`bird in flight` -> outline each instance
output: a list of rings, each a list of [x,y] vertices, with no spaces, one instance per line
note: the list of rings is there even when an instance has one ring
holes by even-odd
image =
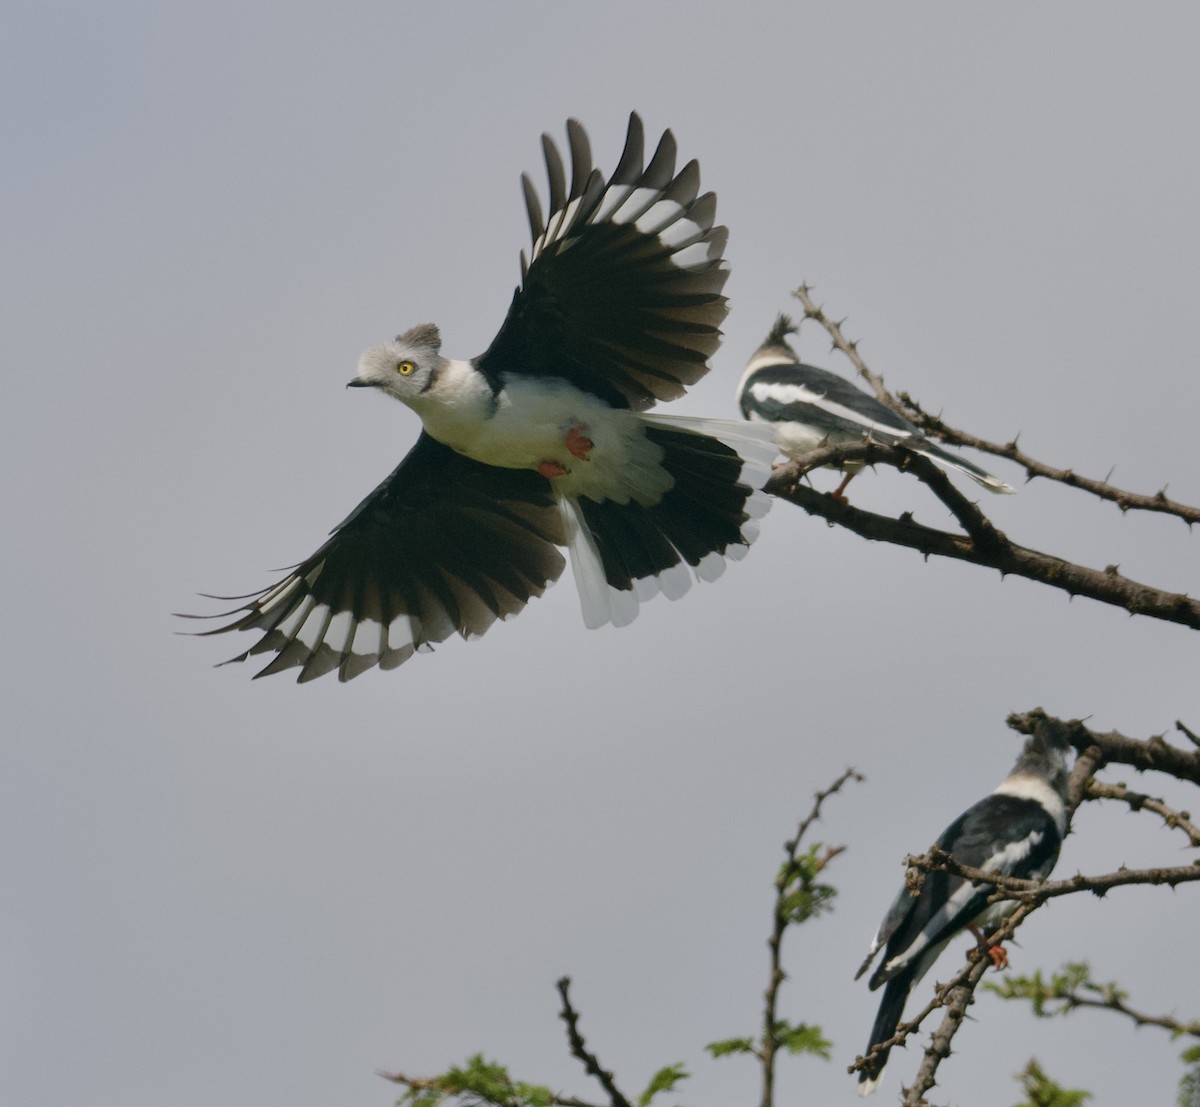
[[[676,600],[698,579],[715,580],[751,544],[770,499],[760,492],[775,453],[770,430],[740,422],[648,413],[655,402],[676,399],[707,372],[726,312],[725,227],[715,225],[716,197],[701,191],[696,160],[675,171],[676,142],[668,130],[645,165],[643,122],[632,113],[620,162],[607,180],[593,165],[587,134],[576,120],[567,121],[570,184],[558,148],[547,134],[542,141],[549,185],[547,217],[528,175],[521,178],[533,243],[504,322],[485,353],[465,361],[444,357],[438,327],[426,322],[364,352],[350,386],[376,389],[406,404],[422,418],[423,432],[395,470],[335,528],[324,544],[280,581],[248,597],[212,633],[259,631],[259,640],[231,661],[273,654],[257,677],[297,667],[301,683],[334,670],[344,682],[377,665],[388,670],[453,635],[475,638],[540,595],[565,569],[561,546],[569,552],[587,627],[628,624],[642,602],[659,593]]]
[[[942,871],[926,872],[918,893],[902,887],[883,921],[855,978],[867,972],[881,948],[884,957],[869,979],[870,989],[885,988],[858,1077],[861,1096],[876,1090],[891,1050],[875,1048],[895,1035],[908,996],[955,935],[967,929],[986,948],[997,968],[1008,966],[1003,947],[989,943],[988,937],[1017,906],[1014,900],[987,903],[995,888],[989,884],[975,885],[961,877]],[[940,836],[935,844],[962,865],[1023,879],[1044,880],[1056,864],[1067,825],[1067,741],[1059,732],[1045,729],[1028,738],[1010,774],[990,794],[963,813]]]
[[[786,339],[798,330],[789,317],[780,313],[762,346],[752,355],[738,387],[737,401],[746,420],[773,424],[779,450],[794,459],[824,444],[845,444],[868,439],[888,445],[897,445],[928,457],[942,466],[965,474],[993,493],[1012,493],[1014,488],[966,459],[946,451],[927,438],[918,427],[846,379],[830,371],[801,362]],[[846,475],[832,496],[845,504],[845,488],[864,463],[851,461],[843,467]]]

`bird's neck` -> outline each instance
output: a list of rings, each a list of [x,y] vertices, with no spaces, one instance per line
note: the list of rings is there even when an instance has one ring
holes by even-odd
[[[421,418],[428,433],[438,440],[461,452],[469,452],[463,448],[474,439],[480,425],[495,413],[496,399],[486,378],[473,367],[469,361],[444,359],[439,364],[435,380],[428,390],[404,399]]]

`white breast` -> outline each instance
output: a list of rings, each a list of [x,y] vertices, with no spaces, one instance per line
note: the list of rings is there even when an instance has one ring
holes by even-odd
[[[417,408],[430,435],[477,461],[504,468],[535,469],[543,462],[557,462],[568,474],[554,479],[555,487],[565,495],[655,504],[674,482],[661,465],[662,450],[646,438],[643,420],[633,411],[612,408],[601,400],[560,379],[509,376],[499,397],[494,399],[485,381],[465,363],[451,363]],[[566,438],[573,427],[594,443],[587,459],[576,458],[566,447]]]

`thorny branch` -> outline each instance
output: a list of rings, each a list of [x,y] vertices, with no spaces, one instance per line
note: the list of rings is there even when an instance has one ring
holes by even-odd
[[[1081,476],[1072,470],[1053,467],[1033,458],[1018,447],[1017,438],[1005,444],[994,443],[954,428],[938,416],[929,413],[907,393],[902,391],[894,395],[886,389],[882,378],[868,367],[857,350],[857,343],[846,340],[840,322],[830,319],[811,297],[812,287],[803,283],[792,295],[803,305],[804,318],[815,320],[830,336],[833,348],[844,354],[873,389],[877,398],[898,414],[916,424],[924,432],[953,445],[967,447],[1011,460],[1026,470],[1027,478],[1042,477],[1086,492],[1116,504],[1122,511],[1143,510],[1175,515],[1189,525],[1200,522],[1200,508],[1170,500],[1163,489],[1153,494],[1136,493],[1114,487],[1106,481]]]
[[[865,442],[838,446],[828,445],[778,468],[764,486],[764,490],[863,537],[917,550],[927,557],[936,555],[968,562],[1058,588],[1071,596],[1080,595],[1136,613],[1200,630],[1200,603],[1185,594],[1168,592],[1123,576],[1114,565],[1098,571],[1012,542],[987,519],[976,505],[967,500],[932,462],[895,446]],[[857,460],[890,464],[902,470],[909,470],[931,488],[965,528],[967,534],[957,534],[918,524],[908,512],[896,519],[845,504],[800,482],[807,472],[819,466]]]
[[[948,991],[945,1002],[946,1011],[941,1022],[933,1032],[912,1085],[904,1089],[902,1107],[928,1107],[925,1095],[936,1083],[936,1073],[942,1061],[950,1055],[952,1040],[964,1021],[969,1006],[973,1003],[975,990],[992,963],[985,950],[978,946],[970,952],[968,968],[962,981]],[[991,937],[992,943],[998,944],[1010,939],[1019,925],[1035,907],[1021,904],[1003,923]]]
[[[1114,564],[1098,570],[1014,543],[993,525],[978,505],[963,495],[934,462],[898,447],[866,440],[844,445],[826,445],[777,469],[764,489],[862,537],[917,549],[927,557],[934,555],[966,561],[1058,588],[1070,596],[1081,595],[1139,614],[1200,630],[1200,601],[1124,577]],[[930,434],[954,444],[971,446],[1017,461],[1032,476],[1045,477],[1116,503],[1124,510],[1137,509],[1170,513],[1190,524],[1200,521],[1200,509],[1168,500],[1164,492],[1148,495],[1133,493],[1038,462],[1018,449],[1015,442],[1000,446],[961,432],[927,413],[903,394],[894,397],[859,355],[856,344],[846,339],[838,322],[831,320],[811,298],[811,289],[804,284],[792,294],[803,304],[805,317],[816,320],[874,390],[880,401]],[[957,534],[917,524],[908,512],[895,519],[843,504],[801,482],[813,468],[851,461],[885,464],[913,473],[946,506],[965,533]]]
[[[571,1055],[580,1060],[588,1074],[596,1078],[609,1096],[612,1107],[633,1107],[615,1085],[612,1073],[603,1069],[595,1055],[587,1049],[585,1041],[578,1029],[578,1014],[571,1005],[569,996],[570,978],[563,976],[556,984],[561,1000],[560,1016],[566,1024]]]
[[[927,872],[942,871],[955,875],[978,885],[992,885],[996,890],[990,900],[1014,899],[1034,905],[1065,895],[1088,890],[1100,898],[1113,888],[1136,884],[1176,886],[1181,883],[1200,881],[1200,859],[1189,865],[1132,870],[1123,869],[1113,873],[1092,877],[1079,874],[1063,880],[1041,882],[1017,878],[961,864],[942,849],[933,846],[928,854],[918,857],[909,856],[905,861],[913,867]]]
[[[1047,983],[1038,972],[1035,976],[1005,980],[1003,985],[990,984],[989,989],[1005,999],[1020,999],[1032,1001],[1035,1013],[1041,1017],[1064,1015],[1078,1009],[1111,1010],[1128,1018],[1137,1026],[1155,1026],[1169,1031],[1173,1037],[1186,1036],[1200,1038],[1200,1020],[1185,1021],[1170,1015],[1150,1015],[1130,1007],[1125,1001],[1125,994],[1115,983],[1097,984],[1090,979],[1090,967],[1086,964],[1068,964]]]
[[[1158,769],[1181,779],[1200,783],[1200,749],[1192,751],[1169,745],[1161,736],[1139,741],[1114,732],[1102,733],[1090,730],[1079,720],[1062,721],[1038,708],[1008,717],[1009,727],[1027,735],[1054,727],[1078,752],[1069,787],[1069,809],[1073,811],[1083,799],[1118,799],[1135,811],[1145,809],[1161,816],[1168,827],[1183,831],[1193,845],[1200,845],[1200,835],[1187,812],[1176,811],[1160,800],[1129,791],[1125,786],[1095,781],[1092,776],[1108,763],[1127,764],[1139,769]],[[1176,884],[1200,881],[1200,859],[1189,865],[1117,872],[1097,877],[1076,876],[1058,881],[1038,882],[1018,879],[961,865],[943,850],[933,847],[926,856],[906,858],[910,874],[919,881],[922,873],[941,870],[996,889],[991,900],[1015,899],[1017,907],[988,939],[994,945],[1007,940],[1023,919],[1052,897],[1086,891],[1102,897],[1110,888],[1133,884]],[[930,1002],[910,1020],[899,1025],[895,1035],[875,1049],[902,1046],[934,1010],[944,1006],[946,1013],[927,1046],[914,1083],[904,1091],[904,1107],[924,1107],[926,1092],[935,1085],[937,1068],[946,1056],[990,962],[977,947],[968,954],[968,963],[947,983],[938,985]],[[1125,1006],[1119,996],[1109,995],[1103,1001],[1081,998],[1077,1006],[1104,1006],[1120,1011],[1141,1024],[1162,1026],[1192,1034],[1196,1027],[1163,1017],[1146,1016]],[[1180,722],[1175,726],[1195,744],[1195,736]],[[849,1072],[860,1070],[868,1058],[858,1057]]]
[[[1014,461],[1026,470],[1027,478],[1042,477],[1086,492],[1116,504],[1121,511],[1142,510],[1177,516],[1190,526],[1200,521],[1200,508],[1173,501],[1166,496],[1165,488],[1152,494],[1134,493],[1113,486],[1104,481],[1082,476],[1069,469],[1054,468],[1031,457],[1019,448],[1016,438],[1005,444],[994,443],[951,427],[940,418],[927,412],[904,391],[897,394],[907,417],[924,431],[953,445],[964,446]]]
[[[779,1046],[777,1012],[778,989],[786,977],[781,965],[782,939],[792,917],[787,905],[789,891],[800,870],[798,851],[805,834],[820,815],[824,802],[839,791],[850,781],[861,781],[865,778],[852,768],[848,768],[828,788],[815,794],[813,805],[808,815],[802,819],[794,836],[785,843],[786,860],[775,882],[776,891],[772,932],[768,942],[770,953],[770,976],[764,996],[763,1033],[761,1046],[755,1051],[761,1063],[763,1075],[762,1094],[762,1107],[771,1107],[773,1100],[775,1060]],[[818,867],[822,869],[845,847],[828,847]]]
[[[1124,783],[1110,784],[1093,780],[1088,783],[1086,799],[1111,799],[1126,803],[1134,813],[1143,809],[1150,811],[1160,816],[1168,827],[1182,831],[1188,838],[1192,846],[1200,848],[1200,829],[1190,821],[1190,813],[1173,809],[1161,799],[1130,790]]]
[[[1030,736],[1038,724],[1048,721],[1064,728],[1067,740],[1081,755],[1090,752],[1098,760],[1097,769],[1109,763],[1126,764],[1140,771],[1154,770],[1163,772],[1183,781],[1200,784],[1200,749],[1184,750],[1170,744],[1160,735],[1143,740],[1130,738],[1115,731],[1103,732],[1091,730],[1080,720],[1056,720],[1039,707],[1028,712],[1010,714],[1006,721],[1009,728]],[[1177,728],[1189,733],[1182,725],[1177,723]]]
[[[950,1044],[965,1016],[966,1010],[973,1000],[973,993],[989,967],[993,964],[983,948],[974,945],[967,953],[966,963],[948,981],[936,985],[932,999],[910,1019],[899,1024],[895,1035],[879,1043],[864,1056],[858,1056],[846,1071],[852,1074],[860,1070],[882,1050],[904,1046],[910,1036],[916,1033],[927,1018],[936,1010],[946,1008],[946,1014],[925,1050],[922,1063],[912,1087],[905,1090],[904,1104],[916,1107],[925,1102],[921,1097],[935,1083],[934,1076],[938,1066],[950,1052]],[[1010,939],[1018,926],[1037,905],[1021,904],[990,936],[991,944],[1000,944]]]

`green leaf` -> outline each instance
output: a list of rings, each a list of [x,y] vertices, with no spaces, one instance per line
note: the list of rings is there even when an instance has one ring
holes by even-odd
[[[497,1063],[487,1061],[481,1053],[469,1058],[463,1067],[455,1066],[433,1080],[433,1088],[408,1089],[398,1102],[413,1107],[436,1107],[451,1098],[467,1107],[553,1107],[553,1092],[546,1086],[513,1081],[505,1067]]]
[[[1184,1074],[1180,1081],[1177,1094],[1177,1107],[1200,1107],[1200,1063]]]
[[[832,902],[838,891],[831,885],[817,883],[817,877],[823,870],[828,855],[822,843],[816,843],[804,853],[783,863],[776,880],[776,885],[779,891],[779,911],[789,922],[799,924],[832,909]]]
[[[754,1044],[752,1039],[748,1037],[743,1038],[732,1038],[710,1043],[704,1047],[714,1058],[736,1054],[754,1054]]]
[[[1091,981],[1091,968],[1085,961],[1065,964],[1046,981],[1040,969],[1030,976],[1008,974],[1000,984],[990,981],[984,983],[983,987],[1003,999],[1025,1000],[1031,1003],[1033,1014],[1045,1018],[1068,1014],[1077,1007],[1073,1000],[1082,991],[1089,992],[1108,1002],[1110,997],[1123,998],[1125,994],[1113,983],[1100,985]]]
[[[670,1090],[679,1082],[689,1077],[681,1062],[661,1068],[653,1077],[645,1090],[638,1098],[639,1107],[647,1107],[655,1096],[660,1092]]]
[[[828,1060],[831,1054],[832,1043],[823,1036],[820,1027],[803,1023],[794,1025],[785,1020],[779,1020],[775,1023],[774,1030],[776,1042],[782,1048],[793,1054],[809,1053]]]
[[[1028,1097],[1016,1107],[1079,1107],[1089,1099],[1093,1098],[1092,1093],[1084,1090],[1066,1089],[1047,1076],[1040,1066],[1036,1059],[1031,1059],[1023,1071],[1015,1078],[1021,1083],[1023,1094]]]

